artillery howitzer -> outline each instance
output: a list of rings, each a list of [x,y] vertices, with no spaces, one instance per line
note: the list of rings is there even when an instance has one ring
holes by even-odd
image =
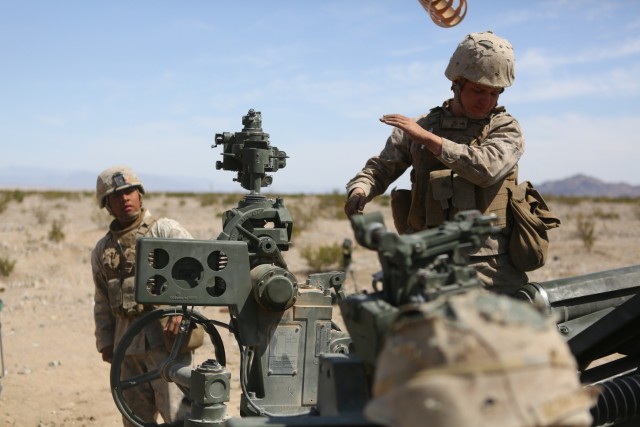
[[[597,404],[592,410],[595,425],[637,426],[640,413],[640,374],[638,370],[640,363],[640,265],[627,267],[541,283],[529,283],[519,290],[516,296],[532,303],[557,319],[558,329],[565,338],[578,364],[581,382],[586,385],[597,384],[602,388]]]
[[[137,245],[136,299],[139,303],[168,306],[151,312],[132,325],[115,352],[111,372],[111,388],[117,408],[135,425],[146,426],[123,398],[123,390],[157,379],[176,382],[191,402],[191,414],[176,426],[245,426],[370,425],[361,414],[369,398],[376,359],[388,328],[403,304],[426,301],[480,286],[474,270],[467,266],[464,252],[478,244],[480,237],[495,231],[491,218],[470,211],[438,228],[403,236],[387,231],[379,214],[355,216],[352,223],[358,244],[377,251],[383,271],[369,293],[346,295],[343,288],[346,273],[338,271],[311,275],[302,283],[288,270],[282,253],[290,247],[293,221],[282,199],[271,200],[260,194],[260,188],[271,184],[271,178],[265,174],[285,167],[287,154],[270,145],[268,135],[261,130],[261,114],[252,110],[243,119],[243,131],[216,135],[216,145],[224,145],[223,158],[215,167],[237,172],[237,180],[249,192],[236,207],[223,214],[223,230],[215,240],[193,240],[140,238]],[[558,322],[577,357],[584,382],[589,384],[610,379],[637,370],[637,338],[640,297],[635,297],[640,279],[640,269],[630,269],[619,282],[622,271],[603,272],[598,278],[592,276],[535,284],[521,290],[520,295],[551,312],[574,313]],[[121,366],[127,347],[147,323],[176,314],[183,314],[181,328],[170,356],[159,370],[134,378],[121,378]],[[226,369],[226,353],[218,330],[221,326],[234,334],[240,350],[241,418],[230,419],[225,411],[230,395],[230,374]],[[194,367],[177,363],[179,352],[193,323],[203,326],[215,348],[213,357]],[[622,394],[602,397],[595,416],[599,424],[619,423],[636,415],[639,408],[630,404],[640,393],[634,389]],[[211,320],[194,310],[193,306],[228,306],[230,323]],[[625,358],[596,369],[587,369],[592,361],[614,353],[628,354]],[[333,295],[337,298],[348,333],[341,331],[333,322]],[[586,281],[590,290],[584,293],[580,284]],[[617,391],[617,378],[607,382]],[[600,416],[610,405],[618,408]]]

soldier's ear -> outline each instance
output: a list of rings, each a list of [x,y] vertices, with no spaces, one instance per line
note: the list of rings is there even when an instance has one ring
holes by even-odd
[[[108,197],[106,197],[105,200],[105,208],[109,214],[113,216],[112,210],[110,206],[110,202]]]

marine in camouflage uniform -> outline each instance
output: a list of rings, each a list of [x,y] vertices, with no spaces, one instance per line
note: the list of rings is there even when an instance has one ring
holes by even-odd
[[[97,179],[97,196],[100,207],[105,208],[115,217],[107,233],[97,244],[92,253],[91,263],[95,288],[95,302],[94,311],[96,346],[104,361],[111,363],[114,350],[131,324],[146,312],[153,310],[154,306],[137,304],[135,300],[135,250],[136,240],[141,237],[182,238],[193,238],[176,220],[164,218],[156,219],[142,205],[143,185],[133,171],[126,166],[117,166],[104,170]],[[158,379],[124,391],[123,395],[132,412],[147,422],[155,422],[158,414],[168,423],[181,419],[185,410],[182,406],[184,394],[175,384]],[[160,322],[148,325],[141,333],[136,336],[127,350],[121,369],[123,378],[130,378],[157,369],[169,354],[164,342],[164,334],[176,335],[182,317],[174,315],[164,328]],[[182,354],[180,363],[191,364],[191,353]],[[123,416],[124,426],[133,425]]]
[[[384,115],[379,121],[395,127],[380,154],[369,159],[363,169],[346,185],[348,196],[344,212],[349,216],[361,212],[367,202],[386,191],[390,185],[411,167],[412,190],[395,190],[391,193],[395,224],[399,233],[410,233],[437,226],[444,221],[453,219],[459,211],[477,209],[486,214],[495,213],[503,233],[486,237],[478,249],[470,253],[470,264],[475,268],[484,284],[499,293],[511,294],[528,281],[525,273],[517,270],[511,262],[508,254],[509,228],[507,210],[509,189],[517,183],[518,162],[524,151],[525,142],[519,123],[502,107],[497,105],[498,98],[505,88],[510,86],[515,78],[513,49],[508,41],[490,32],[470,34],[458,45],[444,74],[452,83],[453,97],[426,114],[413,118],[397,114]]]

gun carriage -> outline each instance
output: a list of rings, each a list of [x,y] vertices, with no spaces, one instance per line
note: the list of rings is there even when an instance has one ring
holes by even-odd
[[[216,134],[214,147],[223,146],[223,160],[216,163],[216,169],[238,172],[236,179],[248,192],[235,208],[223,213],[223,231],[213,240],[192,240],[140,238],[137,244],[136,301],[161,307],[138,320],[125,335],[115,352],[111,373],[111,387],[116,406],[134,425],[148,426],[132,412],[121,392],[156,379],[176,382],[191,402],[191,411],[183,426],[302,426],[323,425],[346,426],[371,425],[361,413],[369,398],[377,357],[390,324],[404,304],[428,301],[481,286],[473,270],[467,266],[464,252],[478,244],[480,237],[496,231],[492,217],[469,211],[438,228],[401,236],[386,229],[381,214],[362,215],[351,220],[358,244],[378,252],[382,270],[370,291],[347,295],[344,289],[345,271],[312,274],[300,282],[289,269],[282,253],[291,246],[293,220],[282,198],[269,199],[259,191],[273,182],[270,173],[286,167],[287,154],[270,145],[268,134],[263,132],[261,113],[249,109],[240,132]],[[640,351],[638,336],[640,329],[640,266],[527,285],[518,292],[519,297],[558,319],[558,330],[564,335],[577,361],[584,386],[599,384],[603,391],[593,411],[594,425],[632,425],[640,410],[640,378],[637,373]],[[158,371],[134,378],[121,378],[121,365],[128,345],[147,323],[178,313],[183,315],[182,327],[169,357]],[[228,418],[226,405],[232,392],[224,345],[217,328],[227,329],[234,335],[240,350],[241,418]],[[177,363],[179,352],[194,324],[203,327],[215,349],[211,358],[194,367]],[[200,306],[229,307],[229,323],[208,319],[193,308]],[[342,331],[333,321],[336,299],[348,331]],[[597,359],[611,361],[592,367]]]

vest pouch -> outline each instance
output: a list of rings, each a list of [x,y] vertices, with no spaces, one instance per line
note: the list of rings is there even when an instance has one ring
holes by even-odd
[[[445,169],[447,170],[438,170],[430,172],[430,176],[431,192],[434,199],[439,202],[443,210],[450,208],[449,201],[453,195],[453,189],[452,174],[451,170]]]
[[[408,219],[412,198],[411,190],[405,189],[398,189],[394,188],[391,192],[391,204],[392,216],[396,230],[400,234],[404,234],[408,228]]]
[[[478,208],[476,207],[475,187],[472,183],[458,175],[454,173],[453,178],[453,188],[452,205],[459,211],[469,210]]]
[[[449,202],[453,194],[451,171],[447,169],[443,170],[436,170],[429,173],[428,189],[425,202],[425,224],[427,228],[439,226],[446,220],[450,206]]]
[[[139,313],[143,312],[143,306],[137,303],[135,299],[135,277],[131,276],[126,278],[122,280],[122,308],[123,312],[127,315]]]
[[[121,278],[115,278],[107,281],[107,285],[108,297],[111,309],[111,311],[114,316],[118,316],[122,314],[122,293]]]
[[[513,188],[509,202],[509,208],[512,220],[512,226],[509,244],[509,255],[514,266],[519,270],[524,272],[538,269],[545,264],[548,252],[548,241],[547,230],[560,226],[560,219],[551,213],[546,203],[540,194],[530,182],[526,181]]]

